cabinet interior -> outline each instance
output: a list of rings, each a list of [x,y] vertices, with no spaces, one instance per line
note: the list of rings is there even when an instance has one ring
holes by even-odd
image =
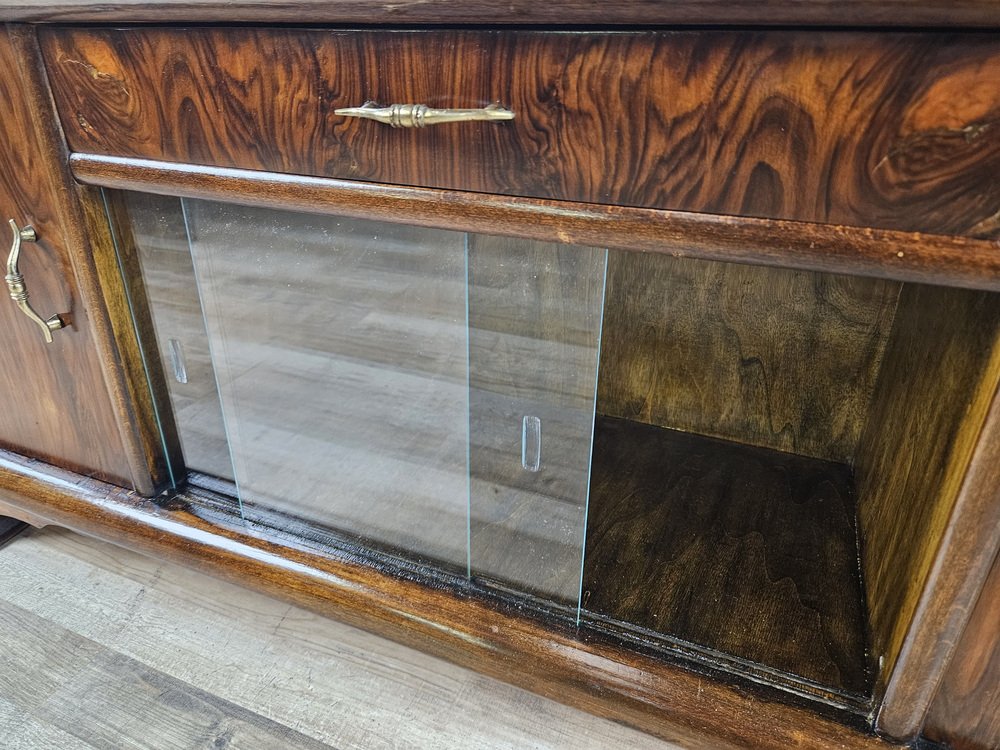
[[[844,695],[869,696],[892,665],[933,553],[954,499],[958,475],[996,383],[1000,302],[994,294],[829,274],[620,253],[609,259],[582,606],[603,617],[772,668]]]
[[[1000,372],[1000,299],[995,294],[830,274],[558,245],[451,232],[315,219],[302,222],[263,211],[260,220],[280,224],[265,241],[254,208],[208,218],[176,198],[107,193],[130,218],[114,222],[131,296],[148,301],[149,310],[135,309],[154,390],[168,391],[172,413],[160,415],[180,437],[188,470],[233,482],[245,518],[256,505],[360,538],[509,591],[571,609],[583,625],[843,705],[864,707],[894,663]],[[373,473],[358,446],[384,445]],[[316,342],[336,340],[336,365],[325,359]],[[393,367],[399,393],[371,372]],[[300,455],[312,449],[328,451],[305,466]],[[320,238],[304,249],[296,231]],[[331,255],[322,243],[350,246]],[[344,450],[326,450],[332,433]],[[229,265],[220,244],[233,245]],[[193,265],[191,248],[205,243]]]

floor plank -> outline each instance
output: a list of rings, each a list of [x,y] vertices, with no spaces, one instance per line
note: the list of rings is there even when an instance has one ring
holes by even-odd
[[[0,552],[0,722],[5,748],[289,748],[529,748],[670,748],[674,746],[258,594],[56,528],[28,532]]]

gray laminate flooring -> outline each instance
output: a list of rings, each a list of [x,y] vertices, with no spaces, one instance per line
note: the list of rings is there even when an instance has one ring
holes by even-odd
[[[58,528],[29,531],[0,550],[0,745],[4,750],[102,748],[170,749],[379,748],[658,748],[668,750],[674,746],[270,598],[208,577],[202,573],[150,559]]]

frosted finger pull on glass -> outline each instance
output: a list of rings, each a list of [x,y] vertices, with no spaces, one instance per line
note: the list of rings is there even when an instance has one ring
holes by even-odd
[[[539,471],[541,463],[541,422],[539,418],[534,416],[524,416],[522,422],[522,466],[526,471],[535,472]]]

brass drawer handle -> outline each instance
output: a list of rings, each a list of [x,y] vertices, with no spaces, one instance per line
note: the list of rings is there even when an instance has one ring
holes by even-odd
[[[59,330],[65,326],[57,314],[44,321],[28,303],[28,293],[23,277],[18,268],[19,255],[22,242],[34,242],[38,239],[35,230],[29,226],[22,229],[18,227],[15,221],[11,219],[9,224],[13,232],[13,242],[7,262],[7,273],[5,277],[10,295],[22,312],[41,327],[47,343],[52,343],[52,331]]]
[[[359,107],[334,109],[334,114],[349,117],[356,117],[374,120],[398,128],[422,128],[428,125],[456,122],[477,121],[505,121],[514,119],[515,113],[496,103],[481,109],[434,109],[422,104],[393,104],[383,108],[374,102],[370,101]]]

